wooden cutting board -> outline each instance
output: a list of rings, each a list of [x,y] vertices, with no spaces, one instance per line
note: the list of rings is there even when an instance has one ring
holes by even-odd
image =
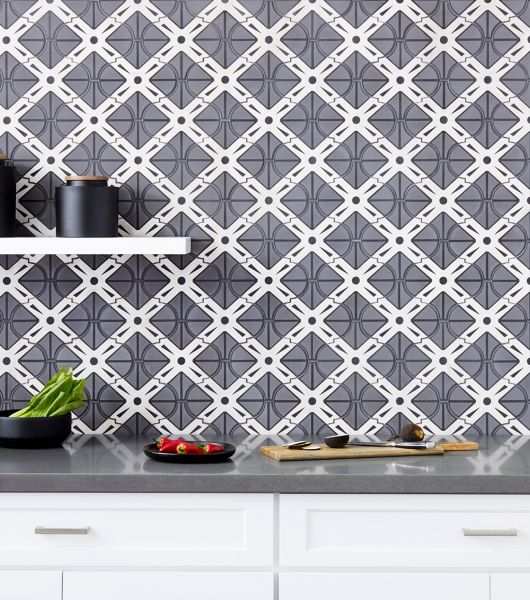
[[[440,455],[452,451],[476,451],[479,447],[476,442],[464,441],[445,441],[437,444],[436,448],[429,450],[421,450],[401,448],[370,447],[368,446],[351,446],[341,449],[334,449],[324,445],[320,445],[321,450],[315,451],[309,451],[288,449],[283,446],[263,446],[259,449],[265,456],[281,462],[288,461],[339,459],[373,458],[384,457],[415,456]]]

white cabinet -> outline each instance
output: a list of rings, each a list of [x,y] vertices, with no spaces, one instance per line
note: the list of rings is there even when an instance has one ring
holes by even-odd
[[[62,576],[60,572],[24,571],[0,571],[0,600],[61,600],[62,585],[61,580]]]
[[[199,598],[221,600],[273,600],[273,573],[231,572],[118,572],[66,572],[64,576],[64,600],[115,600],[120,597],[129,600],[142,600],[167,597],[172,599]]]
[[[450,597],[461,599],[478,600],[489,600],[489,574],[443,573],[387,573],[383,572],[359,573],[336,572],[334,573],[284,573],[280,574],[279,593],[279,600],[292,600],[298,598],[305,600],[321,600],[328,597],[347,598],[363,598],[376,600],[387,598],[394,600],[409,600],[413,598],[427,598],[431,600],[446,600]],[[515,599],[509,596],[499,596],[499,600]]]
[[[530,596],[530,573],[498,573],[491,575],[491,600],[527,600]]]
[[[525,496],[390,495],[285,495],[280,498],[280,564],[285,567],[367,569],[477,569],[530,569],[530,504]]]

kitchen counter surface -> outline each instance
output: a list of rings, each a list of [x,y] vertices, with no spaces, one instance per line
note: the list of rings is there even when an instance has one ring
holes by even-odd
[[[492,438],[477,438],[482,448],[477,452],[454,452],[439,456],[311,461],[279,463],[260,454],[259,446],[286,443],[290,438],[255,436],[233,441],[238,450],[230,462],[210,465],[173,465],[154,462],[144,455],[142,449],[146,441],[138,438],[123,439],[107,436],[78,436],[68,439],[64,448],[45,450],[16,450],[0,448],[0,492],[207,492],[360,493],[515,494],[530,494],[530,437]]]

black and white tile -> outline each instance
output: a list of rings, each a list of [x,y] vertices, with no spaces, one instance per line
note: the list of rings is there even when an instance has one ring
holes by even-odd
[[[120,234],[133,236],[190,235],[193,241],[189,257],[18,257],[0,260],[0,392],[4,406],[19,405],[63,363],[88,381],[89,406],[75,423],[79,432],[318,433],[327,430],[368,433],[394,431],[405,419],[419,422],[432,432],[530,433],[530,2],[517,0],[4,0],[0,1],[0,149],[14,159],[18,170],[20,235],[54,235],[53,190],[67,174],[107,174],[121,187]]]

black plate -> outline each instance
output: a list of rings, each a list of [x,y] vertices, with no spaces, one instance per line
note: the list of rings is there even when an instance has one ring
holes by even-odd
[[[157,461],[168,463],[214,463],[227,461],[235,453],[236,449],[232,444],[216,442],[225,447],[223,451],[210,454],[188,454],[166,453],[157,451],[156,443],[149,444],[144,447],[144,453],[150,458]],[[207,443],[201,441],[192,443]]]

